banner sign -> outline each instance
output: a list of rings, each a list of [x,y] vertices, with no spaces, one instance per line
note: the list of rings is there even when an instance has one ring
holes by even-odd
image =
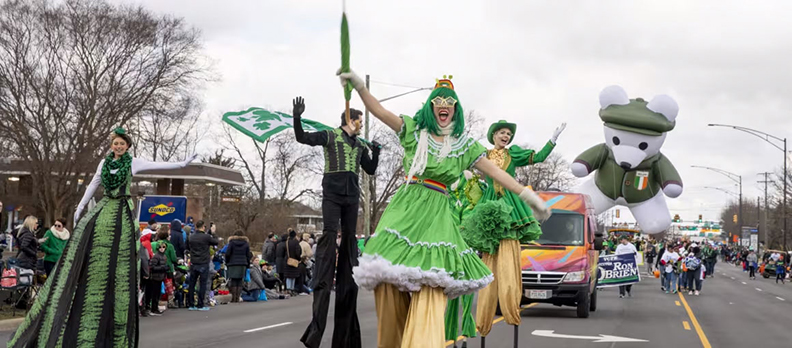
[[[611,255],[603,255],[599,257],[598,270],[598,288],[612,287],[617,286],[633,284],[640,281],[640,274],[635,254],[627,254],[617,255],[613,254]]]
[[[147,195],[140,201],[139,218],[139,223],[145,224],[152,219],[159,223],[164,223],[168,224],[176,218],[185,223],[187,214],[187,198],[184,196],[169,196]]]

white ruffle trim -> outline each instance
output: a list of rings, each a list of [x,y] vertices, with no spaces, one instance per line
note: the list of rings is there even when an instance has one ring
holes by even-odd
[[[412,247],[417,246],[423,246],[428,248],[433,247],[438,247],[442,246],[447,247],[454,249],[458,249],[456,244],[445,242],[431,242],[433,243],[418,241],[420,242],[413,242],[408,238],[399,233],[398,231],[390,228],[385,228],[384,231],[393,234],[399,238],[403,240]],[[461,257],[466,254],[474,252],[473,248],[469,248],[459,253]],[[376,238],[379,234],[375,233],[371,238]]]
[[[480,290],[487,286],[495,279],[492,273],[480,279],[466,280],[455,279],[443,268],[433,268],[427,271],[417,267],[409,267],[402,265],[395,265],[379,255],[365,254],[359,258],[359,266],[353,267],[353,277],[358,285],[368,290],[372,290],[382,282],[392,284],[401,291],[408,292],[419,292],[422,286],[437,287],[443,288],[446,295],[451,299]]]

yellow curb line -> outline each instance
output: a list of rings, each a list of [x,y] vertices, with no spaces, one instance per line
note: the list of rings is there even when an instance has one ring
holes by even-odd
[[[681,292],[678,294],[682,303],[683,304],[698,335],[701,341],[703,348],[712,348],[707,338],[697,320]]]
[[[464,336],[458,336],[456,340],[455,341],[451,340],[450,340],[445,343],[445,347],[447,347],[451,345],[464,339],[466,337]],[[537,303],[533,303],[528,305],[522,306],[522,310],[530,308],[535,306],[539,304]],[[493,325],[500,322],[504,320],[504,317],[501,316],[493,321]],[[476,331],[477,335],[479,332],[477,329]]]

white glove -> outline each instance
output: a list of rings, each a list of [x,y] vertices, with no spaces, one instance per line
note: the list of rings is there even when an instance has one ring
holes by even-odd
[[[79,221],[79,218],[83,209],[83,207],[78,207],[76,211],[75,212],[74,217],[74,221],[75,227]]]
[[[544,201],[533,191],[527,188],[525,188],[519,196],[520,199],[530,206],[533,211],[535,218],[541,222],[547,220],[552,214],[550,209],[546,205]]]
[[[551,138],[551,142],[554,144],[556,144],[558,138],[561,133],[562,133],[566,126],[566,123],[562,123],[554,132]]]
[[[353,87],[357,90],[365,89],[365,84],[363,80],[357,75],[352,71],[346,73],[342,73],[340,68],[338,69],[336,75],[339,76],[342,86],[345,86],[347,81],[351,82]]]
[[[470,180],[473,177],[473,173],[472,172],[468,170],[464,170],[463,173],[466,180]]]

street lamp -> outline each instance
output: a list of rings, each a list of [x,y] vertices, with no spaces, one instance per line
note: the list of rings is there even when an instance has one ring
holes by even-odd
[[[375,182],[376,178],[371,176],[364,172],[363,175],[364,197],[365,195],[364,204],[364,233],[367,238],[371,233],[371,208],[372,202],[371,181]],[[432,90],[432,87],[422,87],[424,88],[419,88],[403,93],[382,99],[378,100],[380,103],[413,93],[426,90]],[[365,110],[364,131],[364,138],[369,140],[369,111],[367,107]],[[370,75],[366,74],[366,90],[370,90]]]
[[[703,166],[692,165],[691,167],[696,168],[705,169],[713,171],[725,176],[739,184],[739,193],[738,197],[739,201],[738,206],[739,206],[738,219],[738,227],[739,229],[738,234],[740,234],[741,238],[743,217],[742,210],[742,178],[741,176],[721,169]]]
[[[787,158],[788,154],[787,147],[787,139],[774,136],[767,133],[745,127],[721,124],[708,124],[708,126],[715,127],[725,127],[730,128],[748,133],[757,137],[772,145],[774,147],[782,151],[784,155],[783,180],[784,180],[783,187],[782,213],[783,221],[783,250],[787,250],[786,238],[787,232],[787,213],[786,209],[787,199]],[[771,139],[783,143],[783,148],[772,142]]]
[[[735,197],[739,197],[739,194],[722,188],[716,187],[705,186],[702,188],[718,190],[727,194],[731,195]]]

